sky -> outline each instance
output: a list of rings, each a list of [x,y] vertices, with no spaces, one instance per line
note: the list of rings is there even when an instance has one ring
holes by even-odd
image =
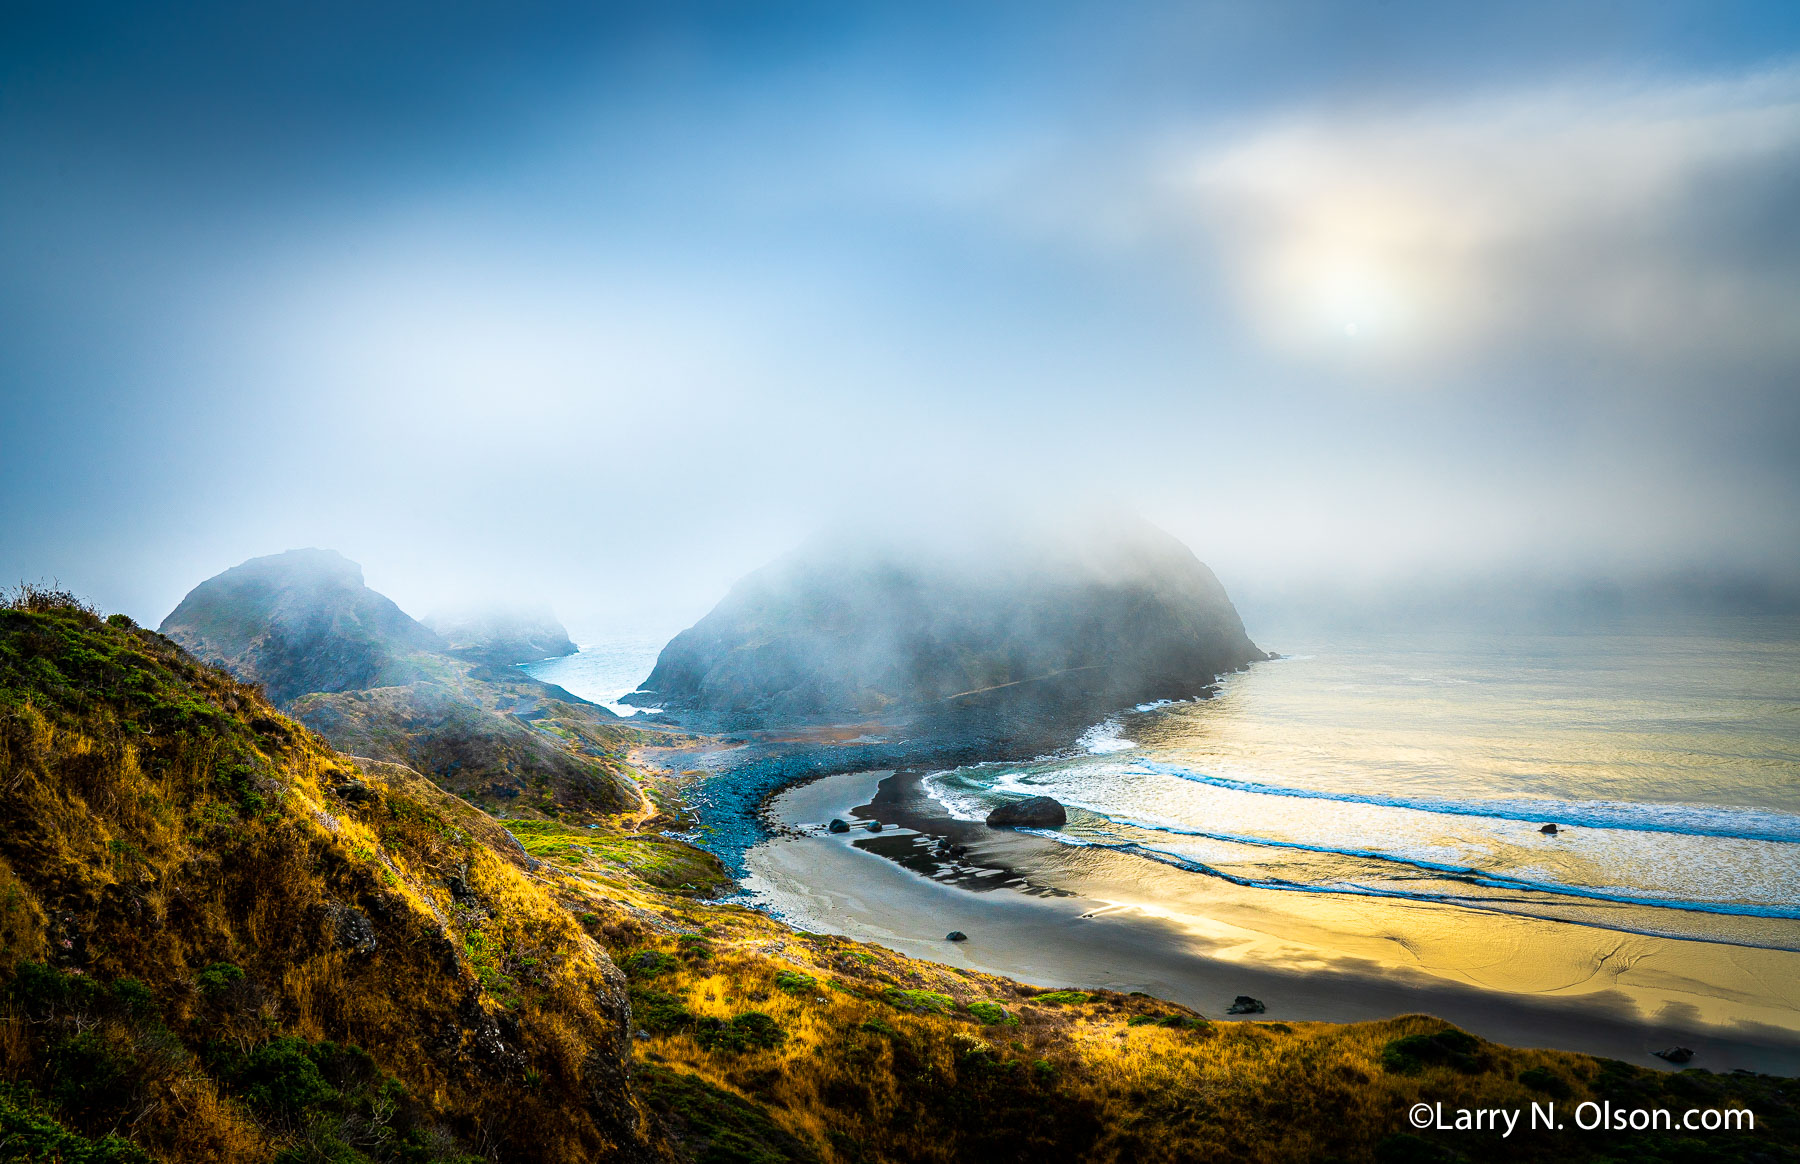
[[[576,630],[692,622],[742,575],[821,527],[924,498],[942,507],[1005,493],[1056,506],[1097,501],[1137,510],[1185,540],[1236,593],[1268,602],[1323,586],[1399,587],[1427,577],[1629,578],[1692,570],[1790,583],[1800,576],[1800,7],[1783,3],[825,3],[108,5],[25,0],[0,13],[0,579],[51,580],[154,624],[198,581],[249,557],[306,545],[338,548],[413,615],[498,603],[549,603]]]

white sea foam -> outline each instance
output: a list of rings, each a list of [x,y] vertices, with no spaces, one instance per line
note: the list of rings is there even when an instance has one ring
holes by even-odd
[[[1133,750],[1139,745],[1122,737],[1123,725],[1119,718],[1112,718],[1090,728],[1078,739],[1078,746],[1091,754],[1105,754]]]
[[[928,774],[920,784],[926,793],[941,804],[948,815],[957,820],[975,823],[985,820],[988,811],[980,798],[968,791],[952,786],[958,775],[954,769]]]
[[[1071,808],[1071,824],[1047,834],[1059,843],[1105,848],[1260,889],[1401,897],[1708,940],[1789,948],[1800,944],[1800,800],[1791,773],[1800,772],[1800,732],[1786,711],[1800,701],[1800,626],[1786,633],[1759,628],[1754,639],[1688,633],[1590,636],[1337,637],[1329,650],[1283,657],[1283,668],[1253,668],[1221,682],[1221,698],[1175,705],[1147,703],[1090,727],[1071,750],[1024,763],[988,764],[935,776],[963,819],[977,819],[1001,800],[1048,794]]]

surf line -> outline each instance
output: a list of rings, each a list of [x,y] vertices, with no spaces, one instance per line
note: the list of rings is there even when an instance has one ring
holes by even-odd
[[[1588,828],[1714,837],[1800,845],[1800,818],[1774,812],[1612,803],[1537,801],[1514,802],[1486,801],[1463,802],[1433,798],[1397,797],[1288,787],[1215,776],[1167,763],[1139,760],[1123,769],[1130,774],[1169,776],[1198,784],[1251,794],[1405,809],[1438,814],[1533,822],[1552,820]]]

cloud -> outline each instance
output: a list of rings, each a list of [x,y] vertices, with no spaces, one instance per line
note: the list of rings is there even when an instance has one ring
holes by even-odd
[[[1800,70],[1791,68],[1728,80],[1655,85],[1561,86],[1430,107],[1294,114],[1173,150],[1161,161],[1157,213],[1164,226],[1189,233],[1218,257],[1230,296],[1264,342],[1283,353],[1393,373],[1442,374],[1448,366],[1503,363],[1519,351],[1605,358],[1601,377],[1709,376],[1793,367],[1800,354],[1800,253],[1767,249],[1768,239],[1786,237],[1800,193]]]

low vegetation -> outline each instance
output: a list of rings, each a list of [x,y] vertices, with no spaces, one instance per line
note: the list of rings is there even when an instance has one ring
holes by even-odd
[[[1215,1021],[1159,999],[1100,990],[1042,989],[825,935],[800,933],[715,895],[728,884],[712,857],[618,816],[594,824],[492,818],[401,765],[352,761],[270,708],[257,691],[198,664],[165,639],[60,596],[29,592],[0,613],[0,1159],[132,1164],[148,1161],[423,1162],[629,1160],[860,1162],[1262,1160],[1792,1160],[1800,1157],[1793,1081],[1698,1072],[1660,1073],[1579,1055],[1498,1047],[1422,1015],[1354,1025]],[[1670,1132],[1465,1134],[1409,1131],[1405,1113],[1416,1102],[1487,1108],[1593,1100],[1634,1107],[1751,1109],[1757,1130],[1696,1136]],[[644,778],[656,803],[673,804],[675,786]]]
[[[460,1161],[490,1155],[502,1143],[518,1158],[577,1161],[645,1151],[644,1122],[624,1075],[627,1006],[617,973],[574,918],[520,868],[530,860],[484,815],[403,769],[356,765],[271,708],[258,690],[198,664],[173,643],[118,616],[105,620],[65,596],[27,592],[0,613],[0,1082],[7,1086],[6,1117],[44,1145],[23,1157],[110,1159],[119,1139],[159,1160]]]

